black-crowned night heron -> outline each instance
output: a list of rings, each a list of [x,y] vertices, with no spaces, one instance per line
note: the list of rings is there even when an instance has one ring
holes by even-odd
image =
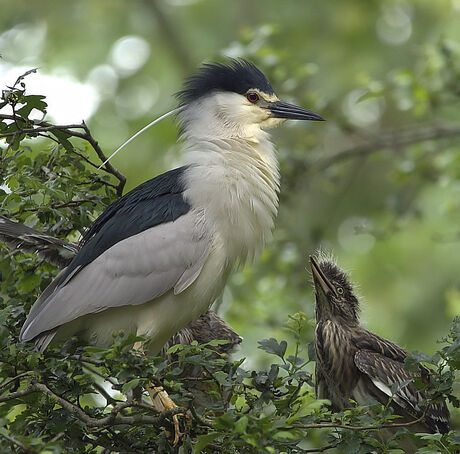
[[[4,242],[12,252],[19,251],[31,254],[38,254],[43,260],[60,268],[68,266],[79,250],[79,245],[61,240],[52,236],[38,231],[20,223],[12,221],[0,214],[0,242]],[[217,339],[228,341],[224,344],[220,344],[216,347],[219,353],[232,353],[243,339],[221,318],[214,311],[208,311],[173,335],[166,343],[161,350],[161,355],[166,357],[170,347],[177,344],[189,345],[194,341],[203,344]]]
[[[324,120],[319,114],[279,101],[264,74],[253,65],[243,60],[232,60],[227,64],[206,64],[193,76],[187,80],[179,96],[182,108],[179,114],[186,165],[167,172],[138,186],[107,208],[92,225],[82,240],[81,248],[68,267],[60,273],[35,302],[21,331],[21,341],[33,341],[41,351],[51,342],[76,335],[86,342],[103,346],[113,343],[112,332],[121,331],[146,336],[151,339],[149,347],[151,353],[157,353],[172,335],[205,312],[222,291],[231,270],[260,253],[271,232],[278,205],[279,171],[274,149],[266,131],[287,119]]]
[[[446,433],[449,429],[449,413],[444,400],[424,406],[423,401],[426,397],[411,381],[418,375],[404,369],[404,362],[408,355],[406,351],[397,345],[361,327],[359,320],[359,301],[353,290],[353,287],[346,273],[339,268],[334,261],[321,257],[317,259],[311,256],[310,260],[316,297],[316,329],[315,333],[316,361],[316,390],[318,398],[329,399],[335,409],[340,410],[350,406],[350,398],[362,406],[374,400],[386,405],[390,402],[395,412],[409,422],[421,418],[422,422],[413,426],[407,426],[409,430],[437,432]],[[428,372],[421,367],[420,372],[423,380],[429,380]]]

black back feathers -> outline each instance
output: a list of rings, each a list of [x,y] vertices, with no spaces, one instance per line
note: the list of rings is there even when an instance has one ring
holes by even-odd
[[[222,91],[233,92],[243,94],[252,88],[256,88],[265,93],[272,95],[274,91],[265,75],[253,64],[243,59],[230,59],[228,64],[216,63],[205,63],[198,69],[197,73],[186,80],[182,91],[178,92],[177,96],[181,104],[184,105],[196,100],[205,95],[217,91]]]
[[[86,266],[115,244],[139,233],[160,224],[173,221],[190,211],[190,206],[182,194],[185,189],[183,175],[187,167],[185,166],[164,173],[138,186],[110,205],[94,222],[83,238],[80,244],[81,249],[67,268],[63,276],[63,280],[78,268]]]

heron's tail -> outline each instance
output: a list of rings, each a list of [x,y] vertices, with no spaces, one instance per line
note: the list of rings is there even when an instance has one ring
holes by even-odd
[[[67,266],[78,251],[77,245],[66,242],[28,227],[20,223],[14,222],[0,214],[0,242],[4,242],[11,251],[20,250],[23,252],[33,254],[37,253],[44,260],[61,268]]]

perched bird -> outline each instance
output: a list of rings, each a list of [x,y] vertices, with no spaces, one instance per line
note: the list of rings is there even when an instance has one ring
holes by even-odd
[[[43,260],[60,268],[68,266],[79,250],[78,244],[70,243],[40,232],[25,225],[13,221],[0,214],[0,242],[4,242],[11,251],[20,251],[32,254],[38,254]],[[228,341],[216,347],[219,353],[232,353],[243,339],[221,318],[212,310],[207,312],[173,335],[161,349],[162,356],[167,356],[167,352],[172,345],[181,344],[190,345],[194,340],[201,344],[207,343],[215,339]]]
[[[104,346],[111,344],[113,331],[122,331],[150,337],[150,353],[157,353],[172,335],[205,312],[222,291],[230,272],[238,265],[252,259],[261,252],[272,230],[278,204],[279,174],[274,148],[265,130],[277,126],[286,119],[323,120],[320,116],[308,110],[279,101],[264,74],[252,64],[243,60],[231,60],[226,64],[205,64],[188,80],[178,96],[181,106],[179,114],[180,129],[185,151],[185,165],[158,176],[140,185],[109,206],[94,222],[83,238],[77,255],[46,289],[34,304],[22,329],[20,337],[22,341],[32,341],[43,351],[51,342],[77,335],[85,342]]]
[[[11,251],[20,251],[31,254],[38,254],[43,260],[60,268],[64,268],[69,265],[79,250],[79,244],[70,243],[40,232],[17,222],[12,221],[0,214],[0,242],[4,242]],[[168,354],[170,347],[179,344],[189,345],[194,341],[203,344],[217,339],[226,341],[226,343],[217,345],[214,349],[217,355],[225,354],[230,355],[235,351],[243,339],[214,312],[209,310],[172,336],[161,349],[160,354],[171,362],[178,359]],[[201,412],[218,403],[209,398],[209,389],[207,389],[205,380],[207,376],[202,367],[198,366],[184,367],[181,375],[176,378],[186,380],[183,389],[193,395],[193,404],[196,410]],[[159,411],[177,406],[161,386],[147,386],[147,390],[151,397],[155,408]],[[178,415],[174,415],[173,419],[174,425],[174,444],[178,444],[180,433]],[[191,380],[197,377],[204,380]]]
[[[421,367],[420,374],[415,374],[404,369],[404,361],[408,355],[406,351],[397,345],[361,327],[359,320],[359,300],[347,275],[331,260],[323,258],[317,259],[310,257],[310,261],[316,297],[316,329],[315,333],[316,361],[316,388],[317,398],[330,399],[335,410],[341,410],[350,406],[350,398],[364,406],[373,400],[386,405],[390,400],[395,413],[403,417],[403,421],[407,422],[421,419],[421,422],[408,428],[419,432],[424,431],[445,433],[449,431],[449,414],[446,404],[443,400],[424,406],[423,401],[426,396],[416,388],[412,381],[417,375],[425,381],[429,379],[428,371]]]

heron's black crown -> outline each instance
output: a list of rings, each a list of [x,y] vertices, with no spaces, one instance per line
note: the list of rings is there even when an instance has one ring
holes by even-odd
[[[250,89],[258,89],[262,92],[270,95],[275,94],[266,76],[253,64],[243,59],[229,59],[229,64],[215,63],[206,63],[201,66],[196,73],[185,81],[183,90],[176,94],[182,106],[187,104],[215,91],[224,91],[244,94]]]

